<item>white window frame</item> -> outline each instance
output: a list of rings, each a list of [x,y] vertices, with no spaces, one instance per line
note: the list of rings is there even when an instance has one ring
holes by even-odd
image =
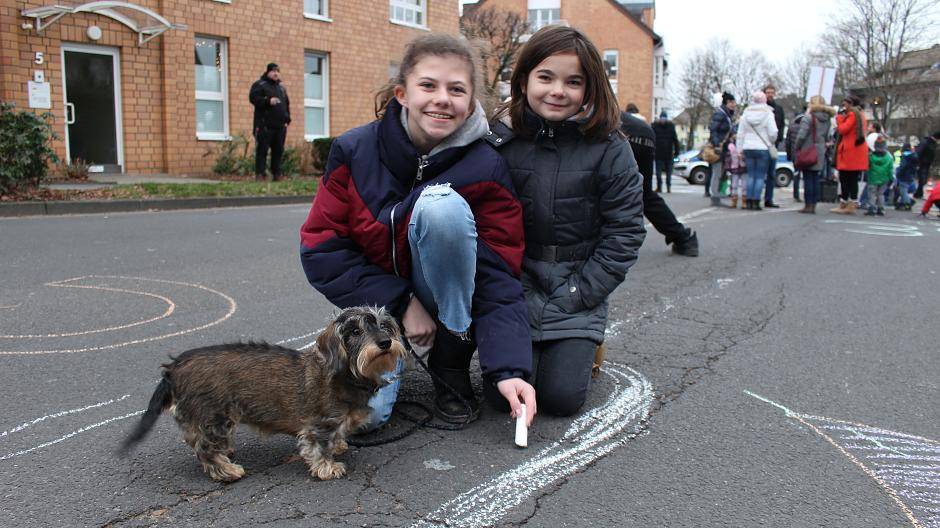
[[[202,132],[196,131],[197,140],[220,141],[226,141],[231,139],[229,131],[229,112],[228,103],[229,99],[228,86],[228,58],[227,39],[223,38],[197,34],[192,42],[195,49],[196,40],[206,40],[221,43],[221,59],[222,65],[221,72],[221,92],[195,90],[195,100],[218,101],[222,101],[223,115],[223,130],[221,133],[213,132]]]
[[[322,14],[316,13],[311,13],[307,12],[305,6],[302,8],[304,9],[303,14],[304,18],[329,22],[334,21],[329,16],[329,0],[321,0],[321,9],[323,12]]]
[[[310,135],[306,134],[306,112],[304,111],[304,121],[305,130],[304,137],[307,142],[316,139],[330,136],[330,123],[329,100],[330,93],[329,72],[329,55],[323,52],[309,51],[304,52],[305,57],[310,56],[315,56],[321,58],[323,62],[322,83],[323,81],[323,99],[312,99],[304,98],[304,109],[309,107],[314,108],[322,108],[324,115],[324,134],[320,135]]]
[[[539,29],[548,25],[557,24],[561,23],[560,12],[560,8],[554,7],[547,8],[530,8],[527,12],[527,20],[533,33]],[[553,10],[558,10],[558,19],[552,19],[550,15]],[[536,20],[531,20],[528,18],[534,11],[536,15]],[[543,14],[548,14],[547,18],[543,18]]]
[[[608,76],[608,80],[615,95],[617,94],[617,89],[619,77],[619,50],[609,49],[605,49],[602,56],[605,67],[605,74],[606,72],[606,64],[608,55],[612,54],[614,57],[614,68],[613,66],[614,73],[613,77]]]
[[[415,5],[401,0],[389,0],[389,21],[394,24],[414,28],[428,30],[428,4],[427,0],[419,0],[419,5]],[[411,23],[403,20],[396,19],[392,17],[394,7],[396,7],[422,14],[422,24]]]

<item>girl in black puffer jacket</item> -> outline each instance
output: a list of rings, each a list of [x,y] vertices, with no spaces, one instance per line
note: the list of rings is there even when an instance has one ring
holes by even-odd
[[[627,271],[635,262],[645,235],[642,214],[642,181],[632,151],[619,131],[619,110],[597,49],[579,30],[552,25],[537,32],[525,45],[513,70],[510,102],[501,110],[487,138],[507,160],[514,185],[523,205],[526,249],[522,267],[522,279],[527,301],[534,356],[532,381],[536,388],[539,411],[560,415],[574,414],[585,402],[595,350],[603,340],[607,321],[607,298],[624,279]]]

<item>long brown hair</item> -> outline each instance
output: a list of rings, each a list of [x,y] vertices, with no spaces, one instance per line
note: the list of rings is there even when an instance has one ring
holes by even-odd
[[[440,56],[455,56],[465,61],[470,71],[470,89],[471,101],[477,95],[477,86],[482,86],[478,55],[466,40],[445,34],[428,34],[413,39],[407,45],[396,76],[392,78],[376,93],[374,110],[377,118],[382,118],[389,103],[394,97],[395,86],[405,86],[407,77],[419,61],[427,55]],[[471,104],[471,113],[475,105]]]
[[[583,104],[592,111],[580,129],[585,136],[597,139],[603,139],[620,127],[620,111],[614,94],[609,83],[600,53],[594,44],[580,31],[574,28],[554,25],[542,28],[531,37],[522,49],[514,67],[511,78],[511,101],[500,111],[501,115],[508,112],[515,132],[524,136],[532,136],[535,132],[526,128],[524,116],[527,103],[523,89],[527,82],[530,72],[549,56],[560,53],[575,53],[585,76],[585,96]]]

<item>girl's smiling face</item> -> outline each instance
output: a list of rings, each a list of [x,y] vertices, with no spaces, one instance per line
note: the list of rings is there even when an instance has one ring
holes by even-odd
[[[405,86],[396,86],[394,93],[397,100],[403,107],[408,109],[408,131],[413,143],[419,152],[427,153],[453,133],[465,122],[472,112],[472,95],[471,68],[463,58],[452,55],[426,55],[417,62],[405,80]]]
[[[573,53],[556,53],[546,58],[529,72],[523,89],[529,107],[538,115],[549,121],[562,121],[580,113],[585,93],[585,76],[577,55]]]

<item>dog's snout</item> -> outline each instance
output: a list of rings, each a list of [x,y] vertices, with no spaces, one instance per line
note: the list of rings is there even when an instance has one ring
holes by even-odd
[[[391,347],[392,341],[391,339],[387,338],[386,339],[380,340],[377,344],[379,348],[383,350],[387,350]]]

